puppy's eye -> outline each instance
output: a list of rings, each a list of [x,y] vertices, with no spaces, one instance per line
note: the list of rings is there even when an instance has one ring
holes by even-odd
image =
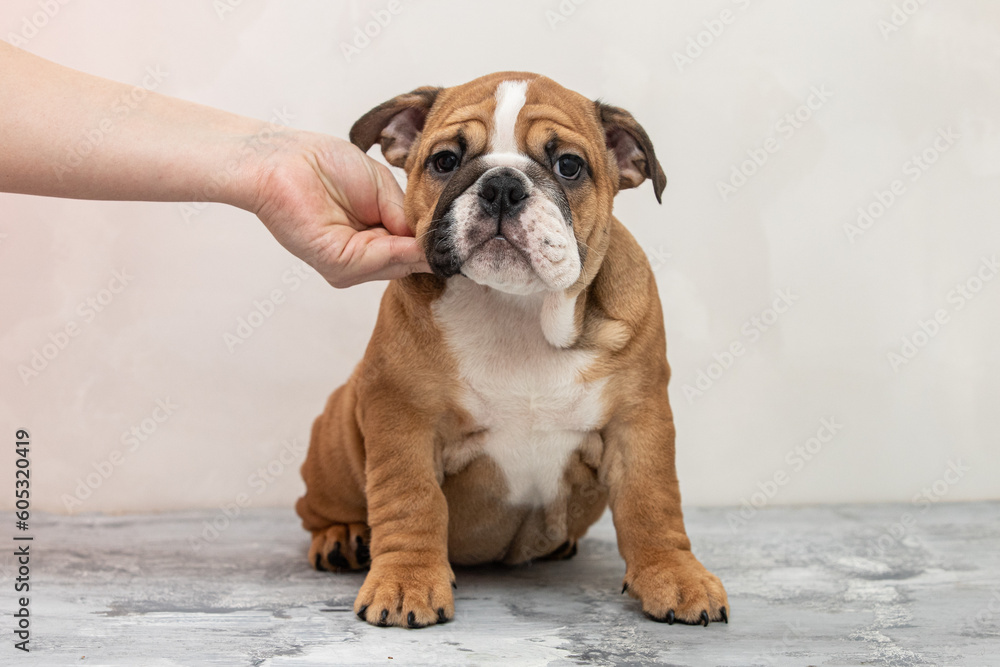
[[[432,156],[431,161],[436,172],[444,174],[452,172],[458,167],[459,161],[459,157],[453,152],[448,150],[439,152]]]
[[[556,164],[556,173],[561,177],[568,180],[574,180],[580,177],[584,164],[582,159],[574,155],[568,154],[559,158]]]

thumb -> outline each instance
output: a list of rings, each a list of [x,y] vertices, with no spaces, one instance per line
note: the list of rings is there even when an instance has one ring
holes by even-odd
[[[382,237],[389,246],[389,264],[402,265],[410,268],[412,272],[431,272],[423,247],[418,240],[411,237]]]
[[[382,164],[372,160],[375,170],[378,207],[381,224],[393,235],[411,237],[413,233],[406,221],[404,211],[404,194],[391,171]]]
[[[361,260],[352,272],[353,276],[341,284],[347,285],[376,280],[388,280],[401,278],[414,273],[429,273],[430,269],[419,242],[412,238],[387,235],[382,235],[370,240],[365,246]]]

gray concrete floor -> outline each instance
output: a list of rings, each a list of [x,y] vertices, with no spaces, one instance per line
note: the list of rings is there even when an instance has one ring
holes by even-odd
[[[731,624],[696,627],[658,625],[641,616],[636,602],[619,594],[624,565],[617,553],[609,515],[585,539],[575,560],[515,568],[458,569],[457,614],[452,623],[421,630],[369,627],[350,611],[364,574],[337,575],[312,571],[304,559],[308,539],[290,510],[253,510],[231,521],[215,538],[205,522],[224,523],[221,512],[121,516],[33,517],[32,651],[28,656],[11,648],[13,561],[6,547],[1,557],[3,636],[0,664],[149,665],[513,664],[518,665],[632,664],[711,665],[1000,665],[1000,503],[940,504],[926,510],[900,505],[781,508],[762,510],[739,527],[730,525],[734,509],[688,509],[687,522],[697,556],[725,582],[731,601]]]

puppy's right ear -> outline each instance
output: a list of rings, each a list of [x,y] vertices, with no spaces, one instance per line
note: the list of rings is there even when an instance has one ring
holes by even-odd
[[[429,112],[442,88],[432,87],[422,87],[383,103],[369,111],[352,126],[349,136],[351,142],[366,152],[376,142],[380,143],[383,155],[391,165],[402,168],[412,148],[416,144]]]

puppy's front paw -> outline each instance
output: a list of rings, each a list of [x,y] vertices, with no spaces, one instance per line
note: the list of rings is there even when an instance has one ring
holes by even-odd
[[[446,560],[429,562],[425,556],[397,552],[376,557],[355,602],[354,609],[359,617],[371,624],[379,626],[398,626],[419,628],[451,620],[454,615],[454,604],[452,592],[454,576]]]
[[[726,592],[719,579],[711,573],[688,551],[675,550],[650,559],[634,567],[628,566],[623,592],[627,591],[633,597],[641,601],[644,613],[652,619],[660,622],[707,626],[710,621],[720,621],[728,623],[729,606]]]

